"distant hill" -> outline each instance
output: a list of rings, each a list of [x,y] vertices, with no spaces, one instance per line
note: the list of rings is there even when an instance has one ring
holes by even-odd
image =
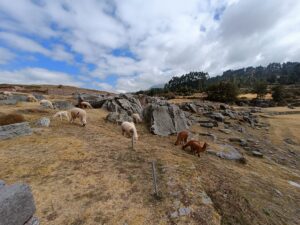
[[[28,93],[34,93],[50,95],[70,95],[77,92],[82,93],[86,93],[93,94],[91,93],[98,94],[108,94],[108,92],[104,91],[94,90],[90,89],[80,88],[72,86],[56,85],[32,85],[12,84],[0,84],[0,91],[14,91]]]

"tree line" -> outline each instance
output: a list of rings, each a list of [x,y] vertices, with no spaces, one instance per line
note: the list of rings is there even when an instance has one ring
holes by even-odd
[[[176,95],[190,95],[196,92],[207,92],[209,100],[224,101],[225,98],[230,101],[233,100],[240,90],[244,90],[246,92],[252,92],[257,93],[259,98],[267,92],[267,86],[272,85],[276,86],[281,85],[287,85],[300,83],[300,63],[296,62],[287,62],[285,63],[271,63],[265,67],[261,66],[255,67],[248,67],[235,70],[230,70],[224,71],[222,75],[211,77],[205,72],[191,72],[178,77],[174,76],[170,81],[165,84],[164,88],[153,88],[149,90],[136,92],[147,94],[153,96],[157,95],[164,96],[168,98],[172,98]],[[283,88],[279,88],[275,90],[278,92]]]

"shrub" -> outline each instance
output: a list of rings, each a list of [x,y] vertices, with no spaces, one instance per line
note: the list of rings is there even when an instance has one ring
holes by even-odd
[[[208,87],[206,93],[207,91],[207,99],[212,101],[227,102],[234,102],[237,98],[237,96],[239,92],[237,87],[234,83],[230,82],[221,82],[217,84],[214,84]]]
[[[272,93],[272,97],[275,102],[282,102],[284,99],[284,94],[283,87],[280,85],[275,87],[271,90],[273,91]]]
[[[267,94],[267,83],[262,81],[258,81],[260,82],[256,82],[253,88],[253,92],[256,93],[258,98],[262,98],[263,97]]]
[[[1,126],[6,125],[17,123],[25,122],[25,119],[23,115],[21,114],[12,113],[12,114],[1,115],[0,118],[0,124]]]

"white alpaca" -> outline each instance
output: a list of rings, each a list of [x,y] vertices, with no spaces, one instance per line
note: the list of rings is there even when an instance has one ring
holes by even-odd
[[[80,103],[82,108],[87,108],[92,109],[93,108],[89,102],[86,102],[84,101]]]
[[[12,96],[12,93],[8,91],[3,91],[3,94],[7,96]]]
[[[69,122],[70,120],[70,119],[67,111],[60,111],[56,113],[53,117],[53,118],[60,117],[61,121],[63,120],[63,117],[66,117]]]
[[[121,124],[122,131],[122,135],[124,135],[124,133],[125,133],[130,136],[133,135],[134,139],[137,140],[138,140],[138,136],[136,128],[134,123],[132,122],[128,122],[126,121]]]
[[[70,110],[71,118],[70,122],[73,123],[76,118],[79,118],[81,120],[82,126],[85,126],[87,122],[86,120],[87,116],[86,111],[82,109],[78,108],[74,108]]]
[[[44,99],[40,101],[40,105],[42,105],[44,107],[54,109],[54,107],[51,101]]]
[[[142,121],[142,120],[139,114],[135,113],[133,114],[132,115],[132,116],[134,123],[141,123]]]

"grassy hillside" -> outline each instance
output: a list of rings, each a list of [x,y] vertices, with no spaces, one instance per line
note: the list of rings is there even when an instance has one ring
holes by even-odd
[[[299,168],[276,163],[275,159],[281,156],[281,152],[262,158],[246,156],[248,164],[244,165],[233,161],[227,161],[205,153],[199,158],[184,151],[178,146],[174,146],[176,136],[162,137],[151,135],[144,124],[136,126],[140,137],[133,151],[130,147],[130,139],[123,137],[119,125],[105,122],[106,111],[91,108],[88,112],[88,125],[84,128],[78,124],[70,124],[66,121],[52,120],[49,128],[36,128],[33,135],[7,140],[0,142],[0,178],[8,183],[25,182],[31,185],[37,206],[37,215],[41,220],[41,224],[56,225],[128,224],[133,225],[152,224],[242,224],[281,225],[285,224],[296,225],[300,221],[299,206],[300,189],[289,184],[288,180],[300,183]],[[271,124],[270,132],[245,128],[253,138],[262,142],[267,141],[273,142],[284,155],[289,151],[300,153],[299,146],[288,146],[282,141],[287,135],[300,144],[300,114],[285,116],[274,116],[261,119]],[[0,113],[23,112],[26,120],[34,126],[34,121],[43,116],[52,116],[55,110],[38,111],[24,114],[29,109],[39,109],[38,103],[21,103],[16,106],[1,106]],[[214,143],[209,137],[198,136],[200,132],[205,132],[209,130],[195,125],[192,129],[195,138],[209,143],[211,149],[218,149],[229,137],[216,129],[210,130],[218,135],[218,141]],[[152,179],[150,162],[154,160],[158,163],[158,187],[162,197],[157,200],[153,195]],[[192,209],[191,215],[172,218],[171,214],[179,208],[185,207]],[[242,133],[234,132],[231,136],[243,137]]]

